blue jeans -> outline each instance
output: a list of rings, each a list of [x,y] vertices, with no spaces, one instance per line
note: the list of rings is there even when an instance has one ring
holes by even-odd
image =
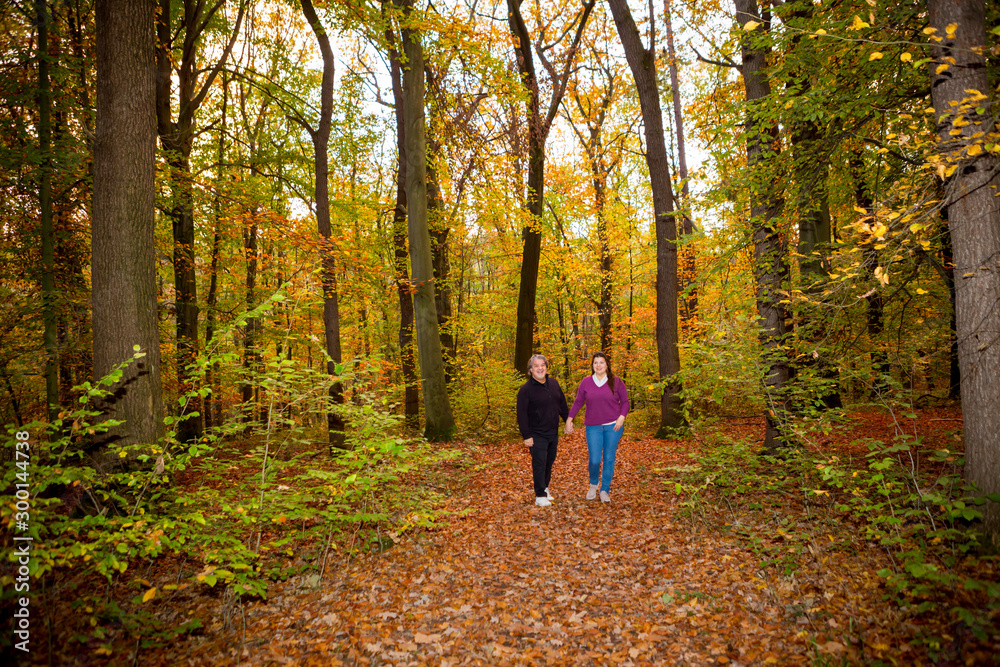
[[[600,475],[601,491],[610,492],[610,486],[613,475],[616,454],[619,441],[623,434],[624,428],[614,431],[614,424],[586,426],[586,437],[588,446],[589,458],[588,467],[590,484],[597,484]],[[600,469],[603,460],[603,473]]]

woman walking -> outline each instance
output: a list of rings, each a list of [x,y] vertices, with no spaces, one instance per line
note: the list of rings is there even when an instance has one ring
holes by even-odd
[[[592,357],[591,365],[593,373],[580,382],[565,428],[567,436],[574,432],[573,419],[582,407],[586,404],[585,426],[589,457],[588,466],[590,487],[586,499],[595,499],[599,487],[601,502],[610,502],[610,489],[618,443],[623,433],[623,426],[630,407],[625,383],[613,374],[607,356],[602,352],[596,352]]]
[[[546,357],[540,354],[534,354],[529,361],[529,378],[519,390],[517,396],[517,418],[524,445],[530,449],[531,456],[535,504],[543,507],[551,505],[552,497],[548,490],[553,464],[557,453],[559,418],[566,419],[568,411],[566,398],[558,382],[547,374],[548,366]]]

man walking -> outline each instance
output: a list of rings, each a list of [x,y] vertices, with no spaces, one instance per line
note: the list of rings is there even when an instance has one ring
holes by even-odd
[[[552,496],[549,491],[552,467],[557,454],[559,419],[567,420],[568,406],[564,393],[557,381],[548,375],[548,363],[546,357],[540,354],[534,354],[529,361],[529,378],[519,389],[517,397],[517,415],[520,432],[531,454],[535,504],[544,507],[551,505]]]

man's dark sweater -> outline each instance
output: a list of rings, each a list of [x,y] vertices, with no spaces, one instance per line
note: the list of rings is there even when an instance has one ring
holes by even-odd
[[[534,377],[530,377],[519,389],[517,397],[517,415],[519,428],[523,439],[533,438],[533,433],[545,433],[558,430],[560,416],[564,421],[568,416],[568,404],[558,381],[547,375],[545,383],[538,382]]]

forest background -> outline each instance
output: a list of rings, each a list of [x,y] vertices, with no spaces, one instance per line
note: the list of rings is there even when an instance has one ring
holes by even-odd
[[[262,595],[269,577],[287,576],[263,563],[293,537],[272,535],[261,527],[310,515],[309,539],[327,547],[343,525],[421,526],[434,512],[373,510],[363,504],[373,488],[391,488],[403,471],[451,456],[440,440],[498,441],[515,437],[514,396],[531,352],[548,354],[551,373],[571,389],[601,349],[630,388],[633,427],[663,437],[687,434],[723,416],[765,414],[764,453],[805,457],[819,493],[861,494],[841,462],[814,465],[820,439],[845,419],[844,407],[871,405],[893,413],[961,399],[965,424],[952,451],[925,452],[954,471],[925,489],[915,474],[894,489],[916,515],[943,515],[951,532],[892,533],[883,508],[866,504],[876,539],[900,540],[902,587],[948,579],[925,550],[942,542],[978,554],[980,526],[996,539],[1000,485],[998,322],[1000,236],[995,105],[1000,59],[1000,6],[978,2],[756,2],[565,3],[440,4],[235,0],[105,4],[83,0],[16,1],[4,5],[0,122],[0,383],[0,421],[7,425],[4,524],[19,529],[16,483],[31,484],[32,533],[39,541],[32,577],[75,571],[115,578],[131,561],[196,548],[205,564],[196,581],[223,581],[240,595]],[[180,503],[175,488],[193,471],[216,474],[215,462],[236,457],[257,465],[234,487]],[[901,452],[921,452],[921,442],[903,439],[865,470],[865,493],[875,493]],[[241,517],[250,536],[200,529],[217,510]],[[290,478],[317,482],[276,507],[273,492]],[[996,584],[981,582],[992,608],[997,602]]]

